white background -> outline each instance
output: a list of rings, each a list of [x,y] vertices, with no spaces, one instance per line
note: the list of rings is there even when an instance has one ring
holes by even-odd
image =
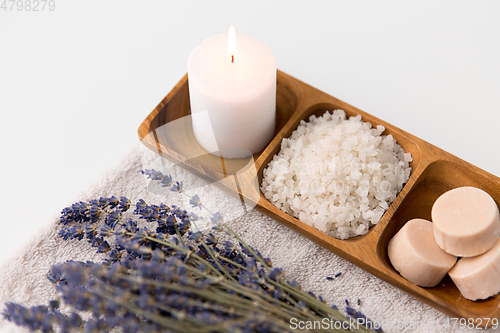
[[[51,223],[53,218],[102,173],[112,166],[138,142],[137,127],[186,72],[186,62],[191,49],[207,37],[226,30],[231,23],[240,31],[261,38],[274,52],[279,69],[458,156],[496,175],[500,175],[500,115],[500,19],[500,2],[490,1],[244,1],[97,1],[55,0],[56,9],[34,12],[11,10],[0,9],[0,121],[1,125],[0,202],[0,263],[13,254],[46,223]]]

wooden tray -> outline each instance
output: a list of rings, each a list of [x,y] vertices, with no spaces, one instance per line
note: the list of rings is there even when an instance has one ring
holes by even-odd
[[[189,93],[186,75],[140,125],[138,133],[143,144],[191,171],[220,184],[228,190],[253,204],[260,211],[329,250],[435,308],[452,317],[474,318],[475,324],[481,324],[480,318],[498,318],[500,314],[500,295],[476,302],[465,299],[448,276],[435,288],[422,288],[407,281],[396,272],[389,261],[386,250],[388,242],[408,220],[415,218],[431,219],[430,213],[433,202],[443,193],[453,188],[469,185],[486,190],[500,205],[500,179],[402,130],[306,84],[278,70],[277,81],[277,122],[274,138],[265,149],[248,160],[225,160],[207,153],[197,142],[191,129]],[[385,134],[392,134],[397,141],[413,157],[411,177],[378,224],[365,235],[345,240],[335,239],[282,212],[267,200],[259,189],[263,171],[273,156],[279,152],[281,140],[290,136],[301,120],[307,120],[312,113],[318,116],[335,109],[342,109],[350,116],[360,114],[364,121],[370,122],[373,126],[382,125],[386,128]]]

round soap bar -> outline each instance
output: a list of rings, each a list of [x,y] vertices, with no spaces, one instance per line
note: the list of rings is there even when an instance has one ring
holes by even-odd
[[[500,241],[497,235],[497,241],[493,248],[481,255],[473,257],[460,259],[454,267],[448,272],[451,278],[464,297],[471,300],[485,299],[500,292]]]
[[[399,232],[389,241],[388,248],[388,255],[391,262],[394,267],[404,278],[413,283],[425,287],[432,287],[437,285],[454,265],[457,259],[456,257],[445,252],[438,246],[434,239],[433,232],[433,223],[423,219],[414,219],[407,222]]]
[[[491,249],[500,236],[500,229],[499,210],[497,204],[489,194],[482,190],[474,187],[461,187],[449,191],[440,196],[435,202],[432,208],[431,214],[434,225],[434,236],[438,244],[444,251],[457,256],[467,257],[479,255]]]

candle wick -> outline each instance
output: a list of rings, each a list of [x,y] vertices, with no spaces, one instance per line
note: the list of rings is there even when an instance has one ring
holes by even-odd
[[[234,63],[234,55],[231,55],[231,63]]]

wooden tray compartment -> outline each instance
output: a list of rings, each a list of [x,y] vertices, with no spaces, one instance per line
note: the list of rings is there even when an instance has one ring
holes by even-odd
[[[389,262],[386,252],[388,242],[409,219],[417,217],[430,219],[430,208],[439,195],[450,189],[467,185],[478,187],[488,192],[500,204],[500,179],[406,132],[298,80],[278,70],[277,83],[277,122],[274,138],[262,152],[254,154],[253,158],[236,160],[222,159],[206,152],[197,142],[192,131],[190,116],[189,94],[186,75],[140,125],[138,132],[141,142],[154,151],[197,174],[214,182],[230,192],[254,203],[255,208],[320,245],[452,317],[479,318],[498,318],[500,314],[500,296],[491,297],[487,300],[472,302],[463,298],[448,276],[435,288],[422,288],[408,282],[397,273]],[[281,140],[291,135],[301,121],[313,114],[318,115],[341,108],[349,116],[361,115],[364,121],[370,122],[373,126],[382,125],[386,128],[385,134],[391,134],[404,149],[413,155],[412,172],[407,183],[378,223],[365,235],[345,240],[335,239],[282,212],[268,201],[259,189],[262,179],[262,172],[275,154],[279,152]]]

